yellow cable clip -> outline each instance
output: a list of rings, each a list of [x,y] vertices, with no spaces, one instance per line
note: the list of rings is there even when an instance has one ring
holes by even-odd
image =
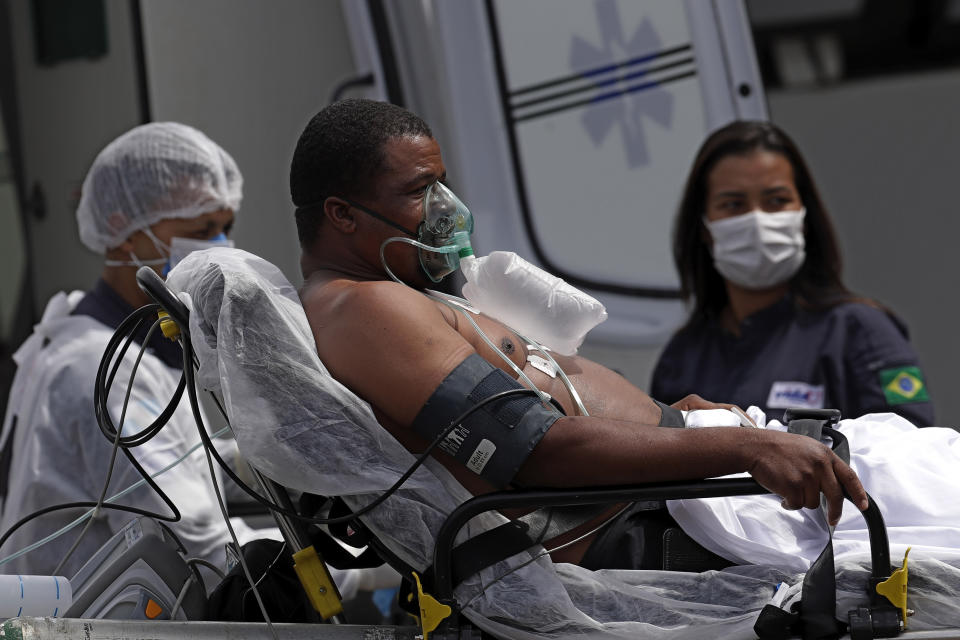
[[[343,609],[339,594],[324,563],[314,547],[310,545],[293,554],[294,566],[295,571],[313,607],[325,620],[342,613]]]
[[[158,311],[158,316],[160,320],[160,328],[164,336],[171,341],[176,341],[180,336],[180,329],[176,322],[173,320],[165,310]]]
[[[908,617],[907,602],[908,558],[910,548],[908,548],[905,554],[902,567],[894,571],[889,578],[885,581],[876,585],[876,591],[881,595],[885,597],[896,607],[901,611],[904,628],[906,630]]]
[[[423,637],[423,640],[429,640],[429,633],[435,630],[443,620],[451,615],[452,609],[448,605],[442,604],[430,595],[423,592],[420,579],[416,572],[411,572],[416,584],[418,603],[420,613],[419,620]],[[410,594],[410,599],[414,594]]]

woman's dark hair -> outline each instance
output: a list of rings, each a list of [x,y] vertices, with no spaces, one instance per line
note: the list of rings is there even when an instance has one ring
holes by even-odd
[[[789,284],[797,305],[810,309],[824,309],[855,298],[841,280],[842,265],[840,253],[833,226],[816,188],[809,170],[794,142],[780,129],[769,122],[751,121],[736,121],[712,133],[698,151],[686,184],[675,224],[673,243],[674,260],[681,280],[681,291],[685,300],[694,299],[694,307],[686,327],[691,327],[717,315],[729,303],[724,278],[717,272],[705,238],[707,233],[703,221],[706,210],[707,185],[709,174],[720,160],[731,155],[745,155],[758,151],[767,151],[783,155],[792,167],[795,184],[806,211],[804,226],[806,260]]]

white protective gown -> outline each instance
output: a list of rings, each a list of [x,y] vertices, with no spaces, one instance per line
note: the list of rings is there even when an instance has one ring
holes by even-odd
[[[14,437],[8,494],[2,506],[0,530],[5,531],[22,517],[44,507],[66,502],[98,500],[105,480],[112,446],[97,425],[93,404],[94,383],[98,365],[113,330],[89,316],[69,314],[84,294],[78,291],[68,295],[61,292],[51,299],[38,326],[13,357],[18,365],[0,438],[0,451],[9,437]],[[157,482],[179,508],[183,519],[171,526],[192,557],[203,558],[223,568],[226,560],[224,546],[230,539],[213,488],[202,447],[180,464],[159,477]],[[138,367],[122,431],[124,435],[134,434],[151,423],[174,394],[181,372],[169,367],[147,349]],[[132,451],[141,465],[151,474],[172,463],[200,439],[185,392],[180,405],[158,436]],[[106,508],[92,525],[58,575],[72,576],[101,545],[136,515]],[[0,566],[1,573],[51,574],[80,532],[83,525],[23,556]],[[70,509],[41,516],[18,530],[0,550],[0,560],[72,521],[87,509]],[[118,372],[108,401],[114,425],[118,423],[126,387],[139,345],[133,343]],[[119,451],[107,498],[139,480],[140,475]],[[170,510],[148,486],[142,486],[118,502],[165,514]],[[241,544],[252,537],[252,530],[236,522]],[[212,574],[202,569],[208,590],[217,584]]]

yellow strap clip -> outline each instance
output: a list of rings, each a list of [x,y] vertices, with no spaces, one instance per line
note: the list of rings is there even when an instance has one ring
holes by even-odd
[[[908,548],[905,554],[902,567],[894,571],[889,578],[885,581],[876,585],[876,591],[881,595],[885,597],[896,607],[901,611],[904,628],[906,630],[908,617],[907,602],[908,558],[910,548]]]
[[[420,624],[423,638],[423,640],[429,640],[429,633],[435,630],[441,622],[452,614],[452,609],[447,605],[442,604],[430,595],[423,592],[419,576],[416,572],[412,572],[416,585],[418,603],[420,615],[418,620]],[[412,599],[413,596],[412,592],[407,598]]]
[[[325,565],[314,547],[311,545],[293,554],[294,566],[295,571],[314,609],[321,615],[324,620],[341,613],[343,609],[339,594]]]
[[[160,320],[160,328],[164,336],[171,341],[176,341],[180,336],[180,329],[178,325],[169,315],[165,310],[158,311],[158,316]]]

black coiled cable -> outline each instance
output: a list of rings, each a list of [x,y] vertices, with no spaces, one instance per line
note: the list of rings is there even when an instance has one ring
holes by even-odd
[[[99,365],[94,388],[94,409],[99,428],[112,444],[117,440],[119,448],[137,471],[171,511],[171,515],[154,512],[137,507],[93,501],[81,501],[58,504],[38,510],[20,519],[0,536],[0,548],[20,528],[32,520],[49,513],[69,509],[97,507],[122,511],[167,522],[178,522],[182,517],[177,507],[136,460],[129,449],[140,445],[154,437],[170,418],[177,407],[185,387],[185,376],[182,376],[174,395],[161,413],[149,426],[134,434],[117,438],[117,429],[110,417],[107,402],[114,379],[121,363],[138,330],[151,318],[155,319],[160,305],[151,304],[134,311],[120,324],[108,343]]]
[[[227,475],[249,496],[272,511],[310,523],[327,525],[348,522],[369,512],[381,504],[399,489],[425,461],[429,455],[453,429],[475,411],[497,400],[517,395],[537,395],[534,390],[524,388],[505,391],[486,398],[464,412],[443,429],[411,466],[395,483],[367,505],[348,515],[331,518],[306,516],[282,506],[261,495],[243,481],[221,457],[205,428],[197,394],[193,364],[194,354],[188,331],[181,330],[181,344],[183,351],[183,373],[174,394],[158,417],[149,425],[135,434],[119,437],[120,449],[145,481],[171,510],[172,515],[166,515],[130,506],[105,503],[100,507],[124,511],[168,522],[175,522],[181,520],[181,514],[175,505],[137,461],[129,449],[143,444],[153,438],[168,421],[176,409],[186,388],[201,441]],[[94,393],[94,406],[97,422],[103,434],[111,443],[117,440],[117,428],[110,417],[107,402],[114,379],[125,354],[139,329],[150,319],[154,319],[161,308],[159,304],[149,304],[134,311],[120,324],[108,343],[97,371]],[[94,500],[56,505],[33,512],[17,522],[0,537],[0,548],[14,532],[31,520],[51,512],[74,508],[92,508],[98,505]]]
[[[539,398],[537,392],[528,388],[507,390],[485,398],[465,411],[446,426],[395,483],[367,505],[347,515],[331,518],[323,518],[306,516],[277,504],[271,500],[262,496],[240,479],[218,453],[204,427],[196,391],[193,368],[187,364],[193,362],[193,350],[189,335],[182,331],[181,342],[184,352],[184,371],[187,381],[187,392],[201,439],[226,474],[247,494],[272,511],[310,523],[325,525],[345,523],[369,512],[381,504],[401,487],[404,482],[423,464],[430,454],[454,428],[473,413],[488,404],[501,399],[517,395],[533,395]]]

